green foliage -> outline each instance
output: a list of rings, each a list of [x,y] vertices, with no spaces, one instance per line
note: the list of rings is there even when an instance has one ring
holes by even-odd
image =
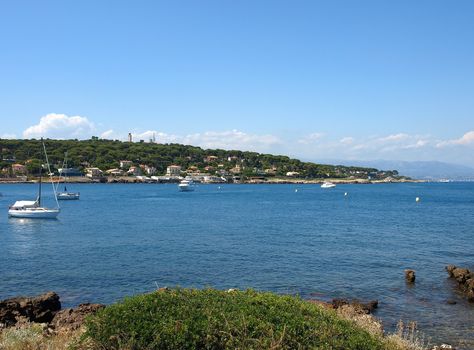
[[[107,307],[88,320],[86,326],[85,340],[90,341],[99,349],[333,349],[358,350],[385,349],[382,340],[357,327],[354,323],[341,319],[332,311],[291,296],[281,296],[270,293],[260,293],[252,290],[227,292],[208,289],[203,290],[187,289],[160,290],[154,293],[127,298],[122,302]]]
[[[276,168],[276,176],[283,176],[288,172],[298,172],[302,178],[343,178],[354,175],[356,171],[360,171],[361,177],[366,177],[368,173],[377,170],[365,168],[325,165],[306,162],[279,155],[261,154],[254,152],[246,152],[235,150],[224,150],[220,149],[208,150],[193,146],[177,144],[133,143],[101,139],[94,137],[89,140],[58,140],[46,139],[45,144],[48,152],[50,164],[54,170],[62,166],[65,152],[68,151],[68,166],[83,169],[89,166],[98,167],[104,170],[119,167],[120,160],[130,160],[136,165],[143,164],[156,167],[158,174],[164,174],[168,165],[175,164],[180,165],[184,170],[191,166],[195,166],[202,171],[207,165],[216,168],[220,163],[226,171],[239,164],[247,177],[257,175],[265,169]],[[23,164],[34,159],[43,161],[44,157],[41,140],[14,140],[0,139],[0,159],[6,166],[5,159],[13,159],[17,162]],[[207,156],[214,156],[218,158],[209,162]],[[32,166],[30,170],[35,174],[38,169]]]

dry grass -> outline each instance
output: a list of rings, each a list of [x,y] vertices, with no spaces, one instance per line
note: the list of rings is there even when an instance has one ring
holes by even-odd
[[[0,350],[63,350],[76,348],[83,330],[72,332],[53,334],[48,332],[46,324],[30,323],[28,324],[23,324],[18,327],[10,328],[0,331]]]
[[[428,348],[428,343],[425,339],[423,334],[418,331],[416,322],[412,322],[404,323],[401,319],[397,325],[397,329],[396,333],[387,336],[386,339],[388,343],[398,347],[402,349],[411,350],[424,350]]]
[[[384,335],[382,323],[372,315],[362,313],[357,308],[352,305],[344,305],[336,310],[337,314],[344,319],[353,321],[355,323],[360,327],[372,334],[379,337],[383,337],[387,350],[424,350],[429,349],[428,342],[424,339],[424,335],[418,330],[416,322],[412,322],[404,323],[401,319],[398,323],[396,333]]]

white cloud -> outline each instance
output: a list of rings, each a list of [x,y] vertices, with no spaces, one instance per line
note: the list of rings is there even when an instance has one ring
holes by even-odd
[[[416,143],[408,144],[410,145],[406,145],[402,148],[407,149],[414,149],[423,147],[427,145],[428,145],[429,141],[420,139],[421,140],[416,141]]]
[[[210,148],[233,149],[254,151],[267,152],[272,151],[272,147],[283,143],[278,137],[270,134],[252,134],[243,132],[238,130],[218,131],[208,131],[201,133],[197,133],[185,135],[180,135],[170,134],[154,130],[148,130],[144,132],[132,132],[132,137],[134,142],[141,140],[147,142],[151,139],[155,139],[157,143],[177,143],[198,146],[204,148]],[[107,130],[101,134],[101,138],[110,139],[117,139],[126,140],[126,134],[119,134],[112,130]]]
[[[46,137],[59,139],[80,138],[90,138],[95,130],[94,124],[85,117],[77,116],[72,116],[70,117],[64,114],[58,114],[52,113],[45,116],[41,117],[40,122],[36,125],[31,126],[23,132],[23,137],[27,139],[32,138]]]
[[[465,145],[471,144],[474,143],[474,131],[470,131],[466,133],[459,139],[454,141],[456,144]]]
[[[459,145],[466,146],[474,143],[474,131],[470,131],[466,133],[463,136],[458,139],[450,140],[446,141],[442,141],[437,144],[436,147],[441,148],[448,146]]]
[[[202,133],[198,133],[187,135],[182,139],[182,143],[200,146],[204,148],[211,148],[234,149],[258,151],[270,151],[272,146],[279,144],[281,142],[279,138],[273,135],[267,134],[263,135],[251,134],[236,130],[232,130],[230,131],[225,131],[219,132],[213,131],[209,131]]]
[[[120,139],[120,137],[116,137],[117,135],[113,129],[108,129],[110,130],[105,131],[100,134],[100,138],[105,139]]]
[[[182,141],[180,141],[184,138],[176,135],[170,134],[169,134],[162,132],[151,130],[147,130],[149,131],[141,132],[142,133],[132,132],[132,135],[133,139],[136,143],[136,141],[143,140],[148,142],[149,140],[154,138],[158,143],[182,143]]]
[[[352,144],[355,140],[353,137],[345,137],[343,138],[339,141],[339,142],[346,145]]]
[[[325,136],[325,134],[324,133],[320,133],[316,132],[308,135],[297,141],[298,143],[308,145],[316,142]]]
[[[398,142],[404,140],[405,140],[410,137],[408,134],[403,133],[399,133],[397,134],[389,135],[385,137],[379,138],[378,141],[383,142]]]

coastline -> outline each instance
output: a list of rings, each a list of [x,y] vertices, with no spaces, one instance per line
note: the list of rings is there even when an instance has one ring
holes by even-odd
[[[327,181],[329,181],[335,184],[375,184],[398,183],[423,183],[428,182],[427,180],[409,179],[391,179],[371,180],[360,178],[348,179],[326,178],[311,179],[289,178],[272,178],[265,180],[257,180],[253,179],[245,181],[236,182],[216,183],[210,182],[201,184],[225,184],[229,185],[250,184],[321,184]],[[97,183],[108,184],[144,184],[156,184],[179,183],[176,181],[162,182],[156,181],[142,180],[135,177],[125,177],[106,177],[99,179],[93,179],[86,177],[72,177],[68,178],[68,183],[81,184],[93,184]],[[35,179],[26,180],[10,178],[0,178],[0,184],[35,184],[39,181]],[[54,177],[52,181],[56,183],[60,181],[57,177]]]

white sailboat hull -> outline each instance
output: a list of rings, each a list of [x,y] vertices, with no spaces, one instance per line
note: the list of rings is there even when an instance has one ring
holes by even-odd
[[[8,213],[9,217],[20,218],[43,219],[53,219],[57,217],[60,211],[59,209],[50,209],[38,207],[39,208],[16,209],[9,209]]]
[[[77,200],[80,198],[80,194],[79,193],[67,192],[58,192],[57,195],[56,194],[58,200]]]

